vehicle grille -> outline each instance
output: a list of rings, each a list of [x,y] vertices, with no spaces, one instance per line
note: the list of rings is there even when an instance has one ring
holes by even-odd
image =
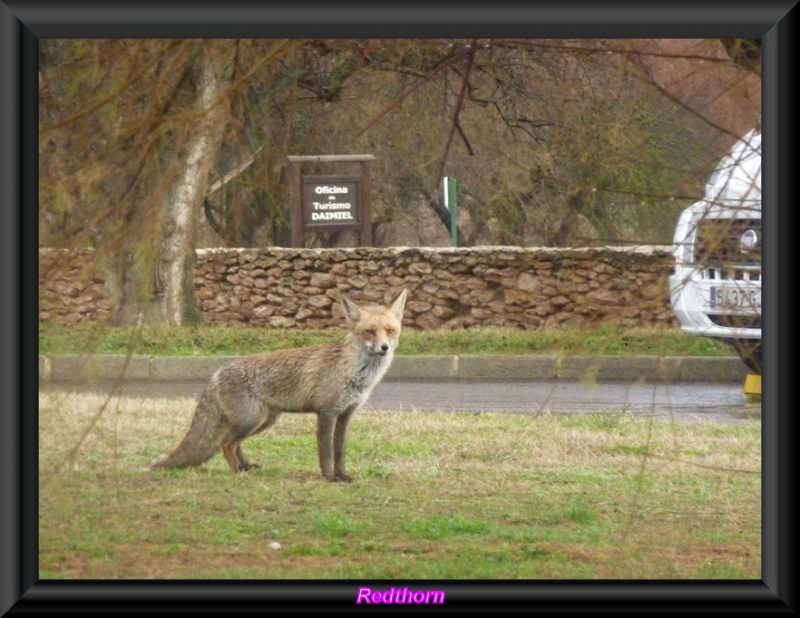
[[[705,279],[717,280],[761,281],[761,219],[703,219],[698,224],[694,253],[695,264],[699,265]],[[742,250],[740,243],[743,234],[752,229],[756,234],[756,244],[748,250]]]
[[[718,326],[729,328],[738,328],[761,329],[761,316],[737,315],[707,314],[710,321]]]

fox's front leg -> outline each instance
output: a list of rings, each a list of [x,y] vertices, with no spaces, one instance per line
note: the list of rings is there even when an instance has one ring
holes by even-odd
[[[353,479],[346,474],[345,465],[345,457],[346,435],[350,419],[355,409],[355,407],[345,411],[337,417],[335,427],[333,440],[334,454],[334,471],[336,479],[349,482]]]
[[[348,423],[354,409],[350,409],[337,415],[330,412],[318,412],[317,435],[319,462],[323,477],[330,481],[349,481],[353,480],[345,473],[345,440]]]
[[[326,480],[333,481],[337,480],[335,473],[334,458],[333,454],[334,450],[334,431],[336,423],[336,417],[332,412],[323,411],[318,413],[317,418],[317,439],[319,462],[320,468],[323,476]]]

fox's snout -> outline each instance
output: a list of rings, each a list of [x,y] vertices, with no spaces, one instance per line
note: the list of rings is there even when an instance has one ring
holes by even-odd
[[[380,345],[375,351],[381,354],[386,354],[384,353],[388,352],[391,347],[389,343],[385,342],[384,342],[380,344]]]
[[[384,355],[391,350],[393,346],[391,342],[387,341],[379,342],[365,341],[365,346],[371,353],[379,355]]]

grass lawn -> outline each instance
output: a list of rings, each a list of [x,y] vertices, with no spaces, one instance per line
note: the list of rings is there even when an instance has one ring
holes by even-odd
[[[734,350],[718,340],[686,334],[676,328],[636,328],[603,327],[592,329],[552,329],[530,330],[492,328],[428,331],[404,329],[397,353],[401,355],[434,354],[485,354],[612,355],[701,356],[734,356]],[[42,322],[39,327],[39,353],[46,356],[89,353],[124,354],[133,346],[133,353],[155,355],[202,355],[206,354],[237,355],[330,342],[344,334],[344,329],[315,330],[311,329],[262,329],[251,327],[162,327],[148,326],[139,330],[91,324],[83,324],[67,327]]]
[[[319,476],[312,415],[284,415],[275,427],[244,443],[245,452],[263,467],[241,475],[231,474],[220,455],[200,468],[152,473],[138,471],[152,457],[181,440],[193,412],[194,399],[104,399],[95,395],[55,392],[39,395],[39,565],[41,579],[91,578],[336,579],[386,578],[391,579],[759,579],[761,567],[761,426],[758,420],[735,425],[659,422],[619,413],[580,416],[361,410],[351,424],[347,466],[354,483],[326,483]]]

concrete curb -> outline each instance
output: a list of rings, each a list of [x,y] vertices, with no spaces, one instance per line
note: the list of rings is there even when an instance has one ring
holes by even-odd
[[[561,380],[568,381],[613,382],[743,382],[749,372],[738,357],[585,356],[511,355],[424,355],[420,356],[396,356],[385,380],[410,380],[533,381]],[[127,359],[124,355],[100,355],[39,357],[39,380],[56,382],[113,380],[122,376],[129,380],[182,381],[207,380],[218,367],[237,357],[231,356],[207,356],[191,357],[134,355]]]

